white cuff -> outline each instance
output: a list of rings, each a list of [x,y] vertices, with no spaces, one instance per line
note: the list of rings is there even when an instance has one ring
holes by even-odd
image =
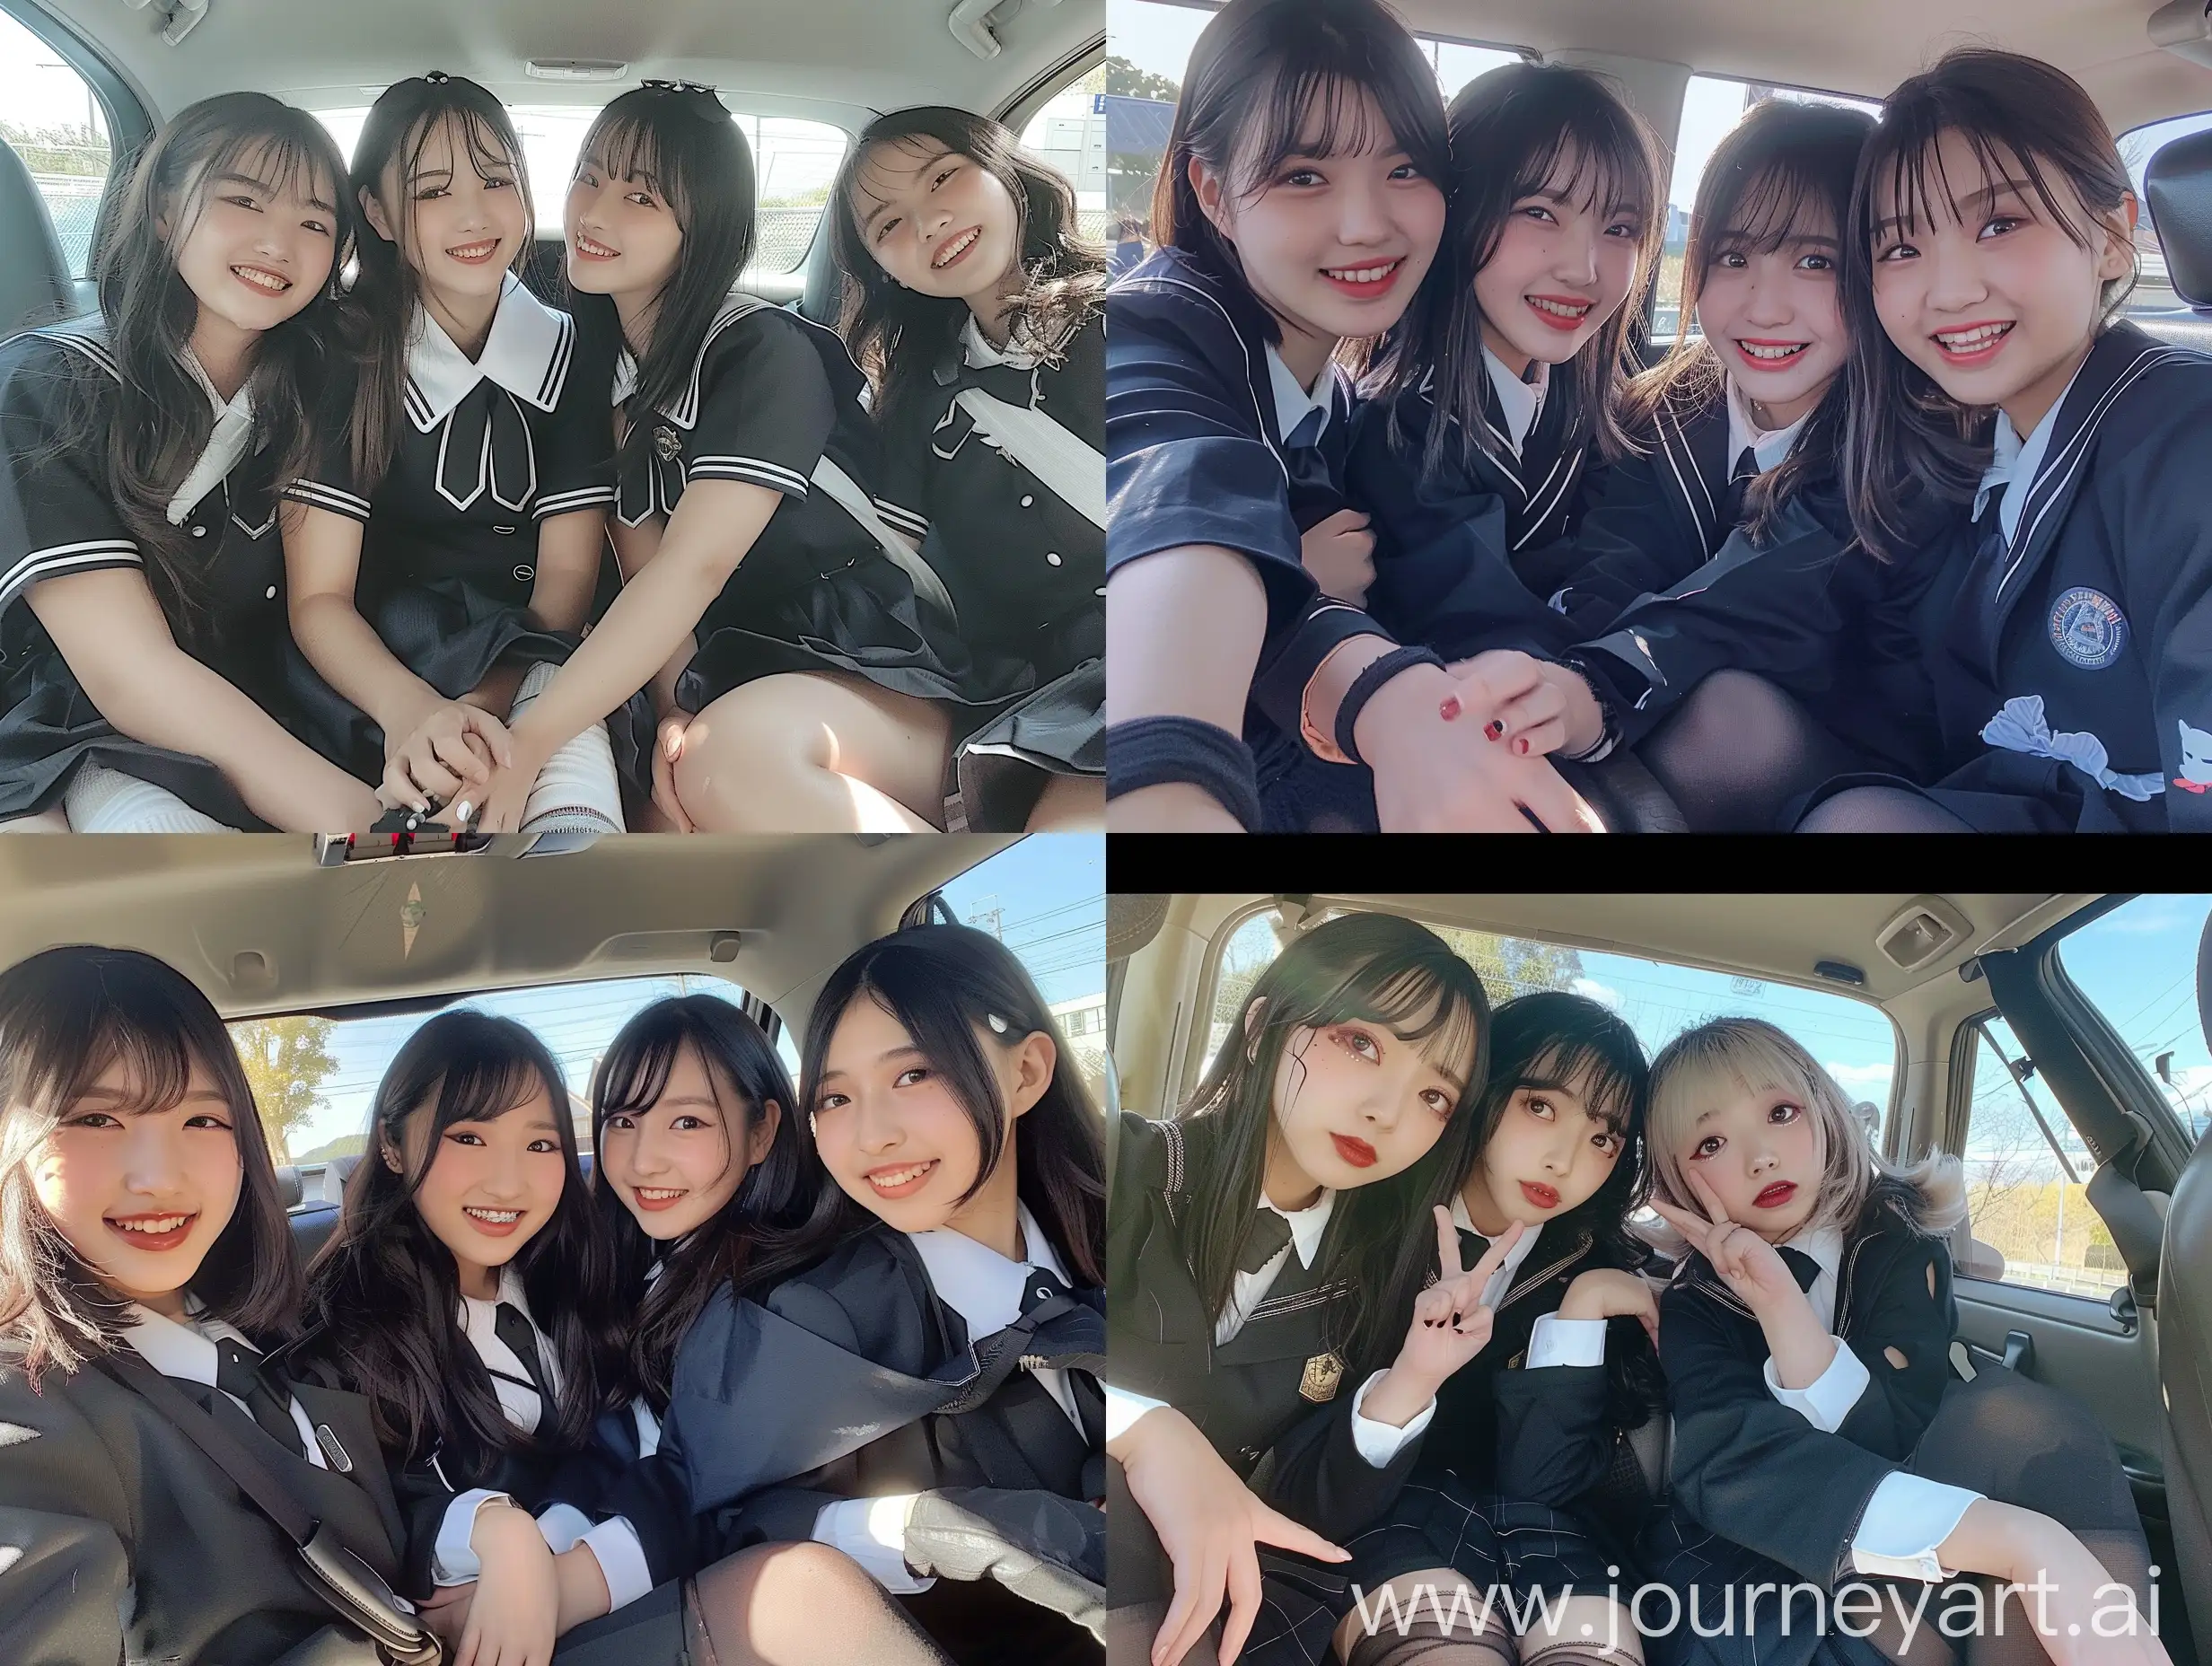
[[[1557,1312],[1541,1315],[1535,1320],[1524,1357],[1523,1369],[1534,1370],[1555,1366],[1592,1366],[1603,1364],[1606,1322],[1603,1319],[1574,1320],[1561,1318]]]
[[[564,1503],[555,1503],[540,1512],[536,1518],[549,1549],[556,1556],[564,1554],[583,1539],[592,1525],[589,1517],[575,1505]]]
[[[1387,1468],[1408,1442],[1421,1434],[1432,1419],[1436,1407],[1434,1398],[1401,1428],[1369,1419],[1361,1415],[1365,1396],[1387,1372],[1379,1370],[1364,1381],[1352,1400],[1352,1435],[1356,1451],[1370,1466],[1378,1469]]]
[[[477,1487],[457,1495],[444,1513],[434,1542],[431,1569],[434,1585],[443,1587],[470,1583],[478,1577],[481,1565],[470,1541],[478,1511],[487,1503],[514,1503],[510,1495],[502,1493]]]
[[[579,1542],[588,1547],[597,1561],[610,1593],[610,1612],[618,1609],[648,1593],[654,1585],[642,1545],[634,1528],[625,1517],[616,1516],[599,1523],[582,1535]]]
[[[1825,1433],[1836,1433],[1866,1389],[1870,1380],[1865,1365],[1841,1338],[1833,1338],[1836,1355],[1821,1375],[1804,1389],[1787,1389],[1779,1384],[1770,1355],[1762,1364],[1762,1375],[1770,1392],[1779,1403],[1801,1414],[1813,1427]]]
[[[1855,1570],[1861,1574],[1935,1583],[1951,1576],[1956,1571],[1942,1567],[1935,1551],[1955,1529],[1967,1508],[1983,1495],[1901,1470],[1886,1475],[1868,1502],[1851,1547]]]
[[[914,1594],[932,1588],[935,1579],[918,1577],[907,1566],[903,1549],[904,1530],[917,1495],[903,1495],[881,1497],[842,1499],[823,1506],[818,1513],[812,1538],[846,1553],[892,1595]]]
[[[1105,1411],[1104,1428],[1106,1442],[1113,1442],[1147,1412],[1167,1407],[1167,1402],[1137,1394],[1108,1384],[1104,1386]]]

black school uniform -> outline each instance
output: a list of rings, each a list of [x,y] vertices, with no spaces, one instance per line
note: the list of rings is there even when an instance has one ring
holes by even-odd
[[[1099,311],[1074,325],[1045,353],[991,348],[971,318],[926,389],[915,389],[884,429],[883,488],[876,505],[893,529],[920,539],[922,557],[943,576],[956,606],[961,639],[974,665],[976,696],[998,702],[977,710],[973,730],[958,739],[956,760],[967,821],[971,828],[1019,829],[1049,776],[1100,776],[1103,772],[1104,530],[980,432],[958,397],[971,388],[1007,404],[1043,413],[1094,452],[1103,446],[1104,315]]]
[[[1190,1267],[1187,1224],[1213,1179],[1194,1169],[1186,1125],[1124,1112],[1119,1126],[1109,1224],[1110,1382],[1115,1390],[1171,1405],[1201,1429],[1225,1463],[1268,1504],[1339,1545],[1383,1516],[1413,1471],[1435,1425],[1404,1439],[1386,1465],[1374,1466],[1359,1450],[1351,1412],[1358,1388],[1327,1338],[1361,1296],[1346,1280],[1323,1280],[1321,1257],[1310,1267],[1293,1251],[1230,1341],[1216,1343],[1218,1316],[1208,1311]],[[1267,1600],[1243,1656],[1258,1663],[1320,1661],[1339,1618],[1353,1606],[1351,1573],[1260,1548]],[[1154,1531],[1125,1491],[1108,1513],[1113,1525],[1110,1602],[1116,1608],[1166,1601],[1173,1585]]]
[[[916,697],[965,703],[965,656],[951,626],[916,595],[915,583],[870,531],[822,486],[824,460],[869,497],[880,471],[877,434],[862,402],[864,381],[838,337],[796,314],[742,294],[725,303],[707,332],[685,387],[667,409],[644,409],[634,396],[636,366],[626,353],[619,362],[613,392],[632,432],[622,451],[617,513],[626,526],[673,513],[691,479],[733,479],[767,487],[784,497],[697,627],[698,652],[677,686],[679,703],[695,713],[747,680],[780,672],[842,671]]]
[[[228,827],[262,829],[227,779],[205,759],[146,744],[120,733],[95,709],[27,602],[40,580],[103,568],[142,568],[142,555],[113,504],[102,457],[54,449],[78,401],[89,402],[102,435],[115,420],[121,373],[101,320],[94,319],[22,334],[0,344],[0,819],[28,814],[57,803],[85,758],[157,785]],[[195,620],[170,620],[179,644],[283,723],[289,711],[282,645],[289,637],[273,478],[280,446],[258,427],[233,463],[188,507],[182,520],[202,606]]]
[[[548,519],[576,512],[603,513],[615,500],[612,432],[605,405],[616,345],[609,331],[584,329],[570,315],[547,307],[509,273],[481,354],[471,362],[419,307],[409,339],[402,419],[389,469],[372,493],[364,493],[352,470],[347,436],[355,384],[338,377],[319,418],[325,446],[308,476],[285,487],[285,496],[363,524],[355,605],[397,660],[449,699],[470,692],[499,663],[560,662],[575,648],[576,634],[540,628],[528,618],[540,528]],[[320,750],[365,780],[382,777],[385,741],[380,729],[299,661],[296,696]],[[633,745],[618,755],[635,769]]]
[[[0,1570],[0,1632],[8,1659],[55,1666],[115,1666],[119,1660],[175,1662],[180,1666],[273,1666],[338,1621],[329,1603],[304,1582],[297,1548],[190,1439],[145,1398],[96,1359],[70,1374],[46,1372],[34,1390],[13,1356],[0,1355],[0,1540],[17,1551]],[[367,1404],[357,1395],[292,1381],[268,1363],[260,1372],[274,1401],[299,1410],[311,1432],[281,1441],[203,1379],[168,1373],[354,1554],[387,1582],[397,1582],[400,1518],[377,1451]],[[157,1370],[175,1362],[146,1351]]]
[[[1047,1268],[985,1257],[1018,1285],[1019,1316],[991,1335],[973,1336],[959,1308],[938,1291],[916,1241],[878,1222],[756,1300],[718,1292],[680,1346],[662,1450],[680,1455],[695,1510],[714,1518],[722,1552],[765,1542],[819,1539],[844,1548],[904,1600],[918,1622],[961,1661],[1096,1661],[1100,1649],[1071,1617],[1095,1609],[1105,1581],[1103,1403],[1096,1381],[1105,1350],[1104,1292],[1069,1285]],[[876,1545],[841,1516],[840,1505],[892,1495],[951,1494],[1045,1565],[1010,1592],[971,1568],[935,1560],[942,1538],[925,1543],[910,1524],[903,1546]],[[927,1560],[944,1574],[927,1591],[912,1591],[906,1565]],[[1038,1261],[1044,1235],[1023,1208],[1024,1239]]]
[[[1596,1249],[1589,1229],[1561,1219],[1546,1224],[1507,1274],[1488,1345],[1442,1385],[1418,1461],[1384,1520],[1349,1543],[1360,1581],[1369,1590],[1406,1573],[1450,1565],[1479,1590],[1509,1586],[1520,1596],[1572,1586],[1585,1593],[1633,1585],[1607,1573],[1624,1565],[1649,1506],[1606,1363],[1526,1365],[1538,1320],[1557,1312],[1573,1280],[1584,1271],[1617,1265]],[[1635,1320],[1623,1319],[1605,1325],[1604,1350],[1650,1354],[1649,1340]],[[1462,1265],[1471,1266],[1488,1250],[1457,1206]]]
[[[1602,475],[1590,424],[1576,407],[1567,376],[1554,372],[1555,381],[1515,451],[1501,399],[1489,373],[1482,377],[1480,416],[1488,447],[1452,448],[1433,472],[1424,472],[1421,457],[1434,423],[1433,377],[1391,403],[1364,402],[1354,416],[1347,490],[1371,516],[1376,578],[1367,598],[1370,612],[1394,635],[1434,647],[1449,661],[1499,646],[1552,651],[1573,640],[1549,604],[1576,571],[1576,550],[1567,540],[1579,523],[1593,478]]]

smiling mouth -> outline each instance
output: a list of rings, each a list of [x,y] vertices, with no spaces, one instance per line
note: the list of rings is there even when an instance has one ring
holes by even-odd
[[[684,1188],[633,1188],[635,1198],[639,1207],[647,1210],[660,1210],[670,1206],[688,1194]]]
[[[575,244],[577,253],[585,259],[604,259],[618,258],[620,252],[599,242],[580,232],[576,236]]]
[[[478,1231],[493,1236],[504,1236],[514,1231],[524,1212],[514,1209],[495,1209],[464,1206],[463,1213]]]
[[[1392,287],[1404,263],[1403,257],[1348,267],[1321,268],[1323,276],[1339,289],[1356,298],[1372,298],[1383,294]]]
[[[1795,1182],[1776,1182],[1762,1189],[1754,1199],[1754,1206],[1760,1208],[1777,1208],[1788,1202],[1797,1188]]]
[[[1564,331],[1577,329],[1586,319],[1595,305],[1593,301],[1572,297],[1524,295],[1523,301],[1549,327]]]
[[[1930,337],[1947,358],[1956,361],[1971,361],[1990,356],[2015,327],[2015,321],[1979,323],[1959,329],[1932,332]]]
[[[149,1250],[163,1250],[176,1247],[187,1238],[199,1215],[195,1212],[108,1218],[104,1223],[122,1236],[136,1248]]]
[[[230,269],[234,276],[256,289],[273,294],[285,293],[293,286],[291,281],[280,275],[261,267],[233,265]]]
[[[879,1196],[888,1198],[904,1197],[920,1189],[938,1166],[939,1160],[932,1159],[924,1162],[871,1171],[864,1177]]]
[[[1734,344],[1745,358],[1760,366],[1778,366],[1791,362],[1810,347],[1810,342],[1774,342],[1737,338]]]
[[[496,252],[500,245],[500,240],[495,238],[483,241],[449,248],[445,251],[449,258],[464,264],[479,265],[488,261]]]
[[[1519,1183],[1524,1197],[1536,1208],[1548,1211],[1558,1206],[1560,1196],[1556,1188],[1541,1183],[1523,1181]]]
[[[981,236],[981,227],[969,228],[950,240],[938,252],[931,263],[933,269],[943,269],[958,262]]]

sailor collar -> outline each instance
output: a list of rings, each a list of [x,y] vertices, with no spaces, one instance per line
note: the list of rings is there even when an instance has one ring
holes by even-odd
[[[575,327],[571,316],[545,307],[512,272],[506,274],[487,338],[479,357],[471,362],[428,312],[417,305],[408,357],[407,411],[417,431],[427,433],[436,428],[482,380],[488,379],[525,402],[547,412],[556,408],[573,355]]]
[[[733,294],[727,300],[712,322],[696,355],[688,384],[672,407],[659,409],[657,415],[681,429],[689,431],[696,424],[700,404],[700,383],[705,360],[714,343],[732,326],[752,312],[771,305],[754,295]],[[625,346],[619,355],[611,393],[612,403],[623,405],[637,390],[637,360]]]

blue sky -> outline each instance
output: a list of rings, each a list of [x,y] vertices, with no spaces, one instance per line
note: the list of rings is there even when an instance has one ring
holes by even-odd
[[[1024,838],[943,887],[947,901],[960,917],[989,928],[994,909],[998,934],[1023,958],[1050,1004],[1099,993],[1103,989],[1103,838],[1093,835],[1061,835]],[[464,1004],[524,1022],[546,1042],[564,1068],[572,1093],[586,1096],[592,1065],[628,1015],[653,1000],[678,993],[711,992],[742,999],[740,986],[709,976],[610,980],[499,992],[467,998]],[[320,1107],[291,1139],[295,1156],[338,1136],[363,1133],[374,1085],[399,1045],[432,1012],[338,1022],[329,1043],[338,1068],[323,1086]],[[797,1063],[787,1033],[778,1043],[788,1065]]]

